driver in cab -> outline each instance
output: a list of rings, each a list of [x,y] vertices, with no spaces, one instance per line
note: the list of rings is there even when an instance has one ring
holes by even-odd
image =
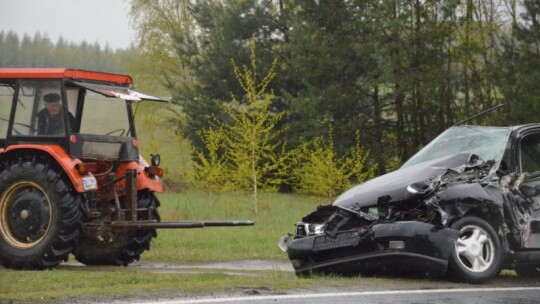
[[[43,96],[45,108],[40,111],[37,115],[38,119],[38,135],[59,135],[64,133],[64,125],[63,121],[62,112],[61,98],[59,94],[55,93],[50,93]],[[75,124],[75,119],[73,115],[68,111],[68,116],[70,128],[72,128]]]

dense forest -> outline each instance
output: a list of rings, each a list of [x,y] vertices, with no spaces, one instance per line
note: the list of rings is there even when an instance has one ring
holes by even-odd
[[[257,68],[263,76],[274,60],[278,60],[277,76],[271,85],[274,96],[273,111],[286,113],[284,137],[292,147],[304,140],[327,135],[329,129],[333,129],[333,141],[337,151],[343,155],[355,142],[355,132],[359,130],[363,146],[369,149],[381,173],[388,169],[391,158],[403,161],[446,128],[463,119],[501,103],[506,104],[502,109],[468,123],[500,125],[538,122],[536,114],[540,106],[540,9],[538,1],[498,0],[267,0],[194,1],[184,0],[170,1],[132,0],[131,15],[140,39],[138,47],[155,63],[153,67],[173,94],[174,101],[182,105],[186,116],[181,122],[185,136],[201,146],[197,132],[208,127],[212,117],[224,119],[216,102],[229,103],[232,95],[239,96],[241,92],[234,79],[232,63],[249,64],[249,40],[254,36],[257,43]]]
[[[16,33],[12,31],[5,32],[0,30],[0,67],[68,67],[103,71],[110,72],[125,72],[128,68],[129,63],[133,60],[133,50],[112,50],[108,46],[102,47],[97,42],[92,44],[86,42],[78,43],[69,42],[61,37],[55,42],[51,41],[46,34],[35,33],[33,37],[26,35],[21,37]]]
[[[129,73],[137,80],[140,89],[171,97],[182,108],[175,123],[182,135],[203,151],[207,148],[199,135],[216,120],[224,122],[228,119],[220,105],[234,101],[247,102],[235,78],[233,66],[253,66],[255,77],[263,78],[276,60],[275,76],[268,88],[272,95],[271,112],[285,115],[277,127],[288,147],[296,147],[303,142],[318,138],[329,138],[338,155],[344,156],[357,144],[357,133],[363,148],[370,151],[370,162],[377,164],[377,175],[392,169],[448,127],[463,119],[502,103],[504,107],[468,123],[496,125],[521,124],[538,121],[536,114],[540,108],[540,7],[539,1],[523,0],[231,0],[224,1],[203,0],[130,0],[130,16],[138,37],[134,49],[113,51],[95,44],[73,44],[60,39],[54,43],[42,35],[19,37],[11,32],[0,32],[0,66],[63,66]],[[257,65],[251,65],[250,42],[255,39]]]

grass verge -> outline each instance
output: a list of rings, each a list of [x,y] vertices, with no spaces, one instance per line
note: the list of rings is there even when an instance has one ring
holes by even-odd
[[[477,286],[467,284],[450,282],[443,279],[425,280],[409,278],[391,278],[361,277],[343,278],[331,276],[318,276],[311,278],[296,278],[292,272],[270,271],[259,271],[256,276],[230,275],[218,273],[197,273],[191,274],[139,272],[135,267],[77,267],[62,265],[56,269],[41,271],[24,271],[2,270],[0,278],[0,303],[83,303],[110,302],[114,300],[134,301],[139,300],[163,300],[182,297],[197,296],[217,297],[231,295],[284,294],[294,292],[333,292],[337,290],[348,291],[367,291],[388,290],[472,288]],[[537,286],[540,280],[517,278],[513,272],[506,272],[488,284],[494,286]]]
[[[259,205],[259,214],[253,215],[250,197],[245,195],[233,194],[210,195],[202,192],[188,192],[180,194],[174,193],[163,194],[159,197],[161,201],[160,213],[163,221],[227,220],[242,220],[251,219],[255,220],[255,226],[239,227],[168,230],[164,229],[160,230],[150,252],[144,254],[143,259],[147,260],[179,263],[190,262],[219,261],[242,259],[287,259],[286,254],[280,251],[276,244],[280,236],[294,231],[294,224],[305,215],[315,209],[317,205],[326,203],[320,199],[297,195],[274,193],[266,193],[261,195],[261,201]]]

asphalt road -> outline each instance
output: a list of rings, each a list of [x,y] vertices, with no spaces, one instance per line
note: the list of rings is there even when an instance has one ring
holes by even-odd
[[[424,303],[435,303],[452,304],[457,303],[494,304],[517,304],[540,303],[540,287],[512,287],[510,288],[472,288],[445,290],[441,289],[363,292],[318,293],[306,294],[263,296],[230,297],[210,298],[184,299],[155,302],[134,302],[142,304],[189,304],[222,303],[261,304],[278,304],[282,303],[293,304],[303,304],[334,303],[347,304],[351,303],[374,304]]]
[[[456,303],[517,304],[540,303],[540,279],[508,277],[503,276],[492,280],[484,285],[475,285],[460,283],[448,282],[442,279],[436,280],[417,280],[418,284],[412,289],[405,290],[398,282],[385,286],[369,287],[365,286],[349,287],[342,289],[321,288],[301,291],[297,290],[284,293],[271,292],[263,290],[246,293],[221,294],[217,295],[202,295],[191,297],[184,295],[171,299],[159,301],[130,300],[129,303],[152,304],[193,304],[216,303],[265,304],[296,303],[300,304],[315,303],[337,303],[341,304],[354,303],[370,304],[433,303],[452,304]],[[234,273],[239,270],[266,270],[271,269],[283,271],[293,271],[289,261],[242,260],[241,261],[178,265],[173,264],[147,263],[135,263],[132,267],[137,267],[144,271],[155,271],[161,269],[177,272],[189,271],[192,267],[225,273]],[[123,300],[111,303],[124,304],[129,302]]]

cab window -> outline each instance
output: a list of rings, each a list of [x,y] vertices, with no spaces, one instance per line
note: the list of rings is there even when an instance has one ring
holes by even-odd
[[[3,147],[4,145],[4,140],[6,139],[8,127],[9,120],[12,104],[14,93],[15,91],[13,86],[8,84],[0,84],[0,146]]]
[[[65,136],[65,121],[63,115],[63,108],[65,104],[73,104],[62,100],[61,83],[58,81],[21,81],[19,86],[18,97],[16,104],[15,114],[11,136]],[[69,114],[68,121],[72,130],[76,125],[73,113],[75,112],[75,105],[68,107]],[[76,100],[75,94],[70,94],[68,98]]]
[[[84,106],[81,117],[80,133],[97,135],[118,136],[131,136],[130,131],[130,126],[126,102],[123,99],[107,97],[89,90],[86,91]]]

